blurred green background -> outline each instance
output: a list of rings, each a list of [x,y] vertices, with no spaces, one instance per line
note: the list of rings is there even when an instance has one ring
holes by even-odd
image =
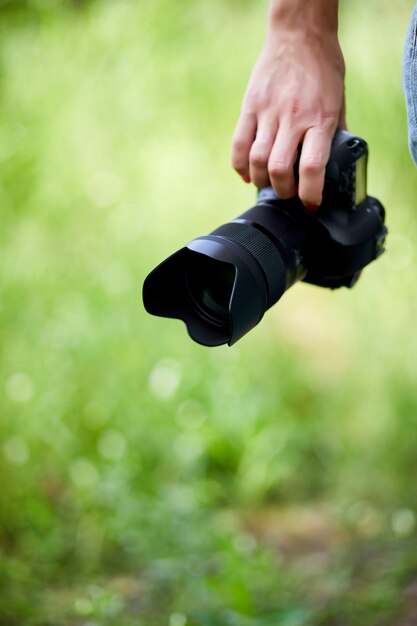
[[[349,127],[370,143],[369,190],[386,204],[390,232],[387,255],[367,269],[355,289],[329,292],[302,283],[291,289],[258,327],[232,348],[205,349],[189,340],[182,323],[147,317],[140,300],[142,281],[153,266],[189,240],[236,216],[253,203],[254,189],[242,184],[229,165],[229,146],[248,76],[262,44],[267,3],[254,0],[73,0],[0,1],[0,163],[1,239],[0,590],[0,625],[39,626],[274,626],[410,624],[417,618],[417,415],[416,254],[417,220],[415,202],[417,175],[408,153],[401,79],[401,53],[412,1],[354,0],[341,3],[341,40],[347,64],[347,106]]]

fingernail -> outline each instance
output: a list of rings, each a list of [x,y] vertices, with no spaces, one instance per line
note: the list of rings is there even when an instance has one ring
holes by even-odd
[[[315,211],[319,208],[318,205],[313,204],[309,203],[305,203],[305,208],[310,211]]]
[[[248,177],[250,176],[242,175],[241,174],[241,178],[242,178],[244,182],[249,183],[251,182],[250,178]]]

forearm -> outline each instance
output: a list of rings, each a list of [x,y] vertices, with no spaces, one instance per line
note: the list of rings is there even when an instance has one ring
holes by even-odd
[[[338,10],[339,0],[270,0],[265,41],[263,53],[277,59],[285,59],[298,58],[301,62],[302,54],[325,56],[330,64],[334,64],[340,72],[344,74],[344,63],[338,40]],[[309,62],[307,58],[303,62],[306,68]]]

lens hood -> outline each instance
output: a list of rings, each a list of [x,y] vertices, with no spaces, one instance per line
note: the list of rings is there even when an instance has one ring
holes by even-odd
[[[232,345],[260,321],[267,306],[268,293],[265,277],[260,267],[248,251],[234,241],[216,236],[210,235],[192,240],[188,245],[169,257],[152,271],[146,278],[143,288],[143,300],[146,310],[151,314],[163,317],[176,318],[183,320],[192,339],[205,346]],[[191,267],[198,265],[203,257],[214,284],[220,280],[226,269],[229,275],[231,269],[233,278],[228,296],[227,309],[227,320],[216,323],[213,318],[203,314],[201,307],[197,306],[187,278]]]

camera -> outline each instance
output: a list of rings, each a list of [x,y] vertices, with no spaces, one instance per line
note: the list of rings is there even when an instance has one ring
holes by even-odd
[[[143,301],[146,310],[153,315],[184,320],[191,339],[205,346],[232,345],[259,323],[266,311],[298,280],[333,289],[344,286],[353,287],[363,268],[383,253],[386,234],[384,207],[377,199],[367,195],[367,172],[368,146],[364,140],[343,130],[337,130],[333,140],[329,160],[326,167],[322,203],[316,212],[307,211],[298,197],[287,200],[280,199],[271,187],[258,190],[257,204],[232,221],[221,226],[206,236],[196,238],[157,266],[146,278],[143,287]]]

